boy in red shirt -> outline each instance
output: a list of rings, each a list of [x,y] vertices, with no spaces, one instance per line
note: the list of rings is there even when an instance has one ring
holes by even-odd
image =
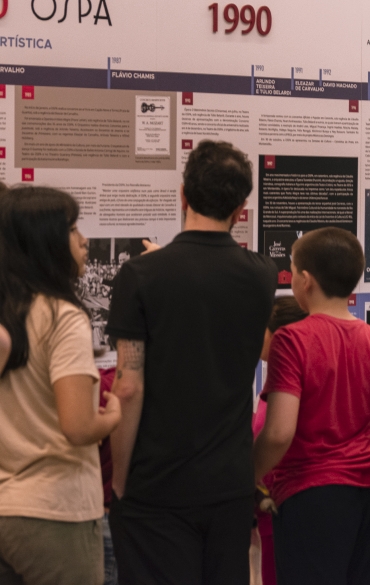
[[[254,455],[257,482],[274,467],[274,484],[273,495],[279,511],[273,522],[278,585],[369,585],[370,578],[370,326],[352,316],[348,309],[348,298],[359,281],[364,268],[364,256],[358,239],[346,230],[330,227],[311,231],[295,242],[292,249],[292,289],[301,307],[310,314],[305,320],[280,328],[275,334],[270,347],[268,376],[263,394],[268,398],[266,423],[255,444]]]

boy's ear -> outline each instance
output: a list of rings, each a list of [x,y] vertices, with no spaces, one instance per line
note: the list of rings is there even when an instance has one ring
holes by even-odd
[[[311,291],[313,287],[316,283],[317,282],[313,275],[307,271],[303,269],[302,274],[302,275],[304,279],[303,284],[305,292],[307,292]]]

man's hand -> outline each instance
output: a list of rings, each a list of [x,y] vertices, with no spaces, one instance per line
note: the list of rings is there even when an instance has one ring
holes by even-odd
[[[160,249],[162,247],[157,244],[149,241],[150,240],[144,239],[143,238],[142,243],[146,249],[146,250],[141,253],[141,255],[144,255],[155,251]]]

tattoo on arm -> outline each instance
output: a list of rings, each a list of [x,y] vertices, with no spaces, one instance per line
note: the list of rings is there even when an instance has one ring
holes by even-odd
[[[144,367],[145,349],[145,345],[144,341],[138,340],[123,340],[121,339],[117,341],[117,350],[122,350],[118,352],[122,359],[117,370],[117,376],[118,378],[122,377],[122,373],[121,368],[125,368],[131,370],[139,370]]]

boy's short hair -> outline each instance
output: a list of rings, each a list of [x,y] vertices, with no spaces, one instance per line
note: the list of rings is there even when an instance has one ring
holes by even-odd
[[[228,142],[216,142],[204,139],[190,154],[183,174],[184,184],[184,193],[189,205],[198,214],[218,220],[225,220],[246,200],[252,189],[252,165],[245,154]]]
[[[363,272],[365,265],[365,259],[361,245],[355,235],[348,231],[337,227],[325,227],[307,233],[299,239],[295,241],[292,247],[293,261],[299,273],[305,270],[313,275],[324,293],[328,298],[333,297],[347,298],[356,286]]]

